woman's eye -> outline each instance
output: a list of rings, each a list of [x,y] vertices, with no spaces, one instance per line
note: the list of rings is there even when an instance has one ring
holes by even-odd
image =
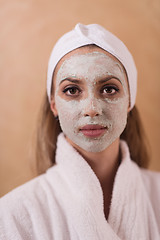
[[[63,90],[63,91],[66,95],[71,96],[78,96],[81,92],[81,90],[79,88],[75,87],[69,87]]]
[[[113,95],[115,95],[119,90],[117,87],[113,86],[105,86],[101,91],[102,94]]]

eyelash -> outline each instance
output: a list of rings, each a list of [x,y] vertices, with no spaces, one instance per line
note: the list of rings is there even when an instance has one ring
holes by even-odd
[[[110,91],[110,90],[115,90],[115,92],[114,93],[106,93],[106,94],[109,94],[109,95],[115,95],[117,92],[119,92],[119,88],[115,86],[111,86],[111,85],[106,85],[100,91],[103,94],[103,92],[106,89]],[[105,94],[105,93],[104,94]]]
[[[68,86],[70,87],[66,87],[63,91],[63,93],[67,95],[67,96],[74,97],[78,97],[81,92],[82,94],[82,90],[76,86]],[[112,96],[116,94],[118,91],[119,93],[119,89],[118,87],[109,85],[106,85],[102,87],[100,91],[100,93],[105,95],[106,94],[110,96]],[[104,93],[102,92],[106,89],[110,91],[111,90],[115,90],[115,92],[113,93]],[[72,90],[76,91],[76,92],[72,94],[70,91],[69,95],[67,92],[69,91]],[[77,92],[78,90],[78,94]]]
[[[70,86],[66,88],[63,90],[63,94],[64,93],[69,96],[74,96],[74,98],[76,94],[70,94],[72,93],[68,94],[66,93],[70,90],[74,90],[73,89],[77,91],[78,89],[78,94],[82,92],[77,86]]]

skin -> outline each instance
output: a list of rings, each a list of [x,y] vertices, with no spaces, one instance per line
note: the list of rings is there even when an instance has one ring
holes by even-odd
[[[60,60],[55,70],[53,80],[53,89],[51,99],[51,109],[54,115],[59,117],[60,124],[68,142],[80,153],[89,164],[97,176],[101,184],[104,197],[104,213],[107,219],[108,217],[114,178],[119,165],[120,157],[119,143],[120,135],[123,131],[126,125],[127,119],[127,114],[129,110],[129,100],[127,76],[121,63],[113,56],[107,52],[97,47],[90,48],[86,46],[75,50],[69,53]],[[107,130],[100,136],[93,138],[85,136],[81,130],[82,127],[89,124],[96,124],[103,125]]]

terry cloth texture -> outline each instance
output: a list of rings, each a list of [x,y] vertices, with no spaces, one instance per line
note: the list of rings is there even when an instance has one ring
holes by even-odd
[[[129,84],[130,98],[130,109],[132,109],[135,103],[136,98],[137,86],[137,72],[135,64],[133,58],[131,54],[123,42],[110,32],[101,26],[97,24],[84,25],[79,23],[75,27],[74,29],[67,33],[62,36],[57,42],[52,50],[48,65],[47,82],[47,92],[49,100],[50,101],[51,94],[52,80],[53,73],[56,66],[60,59],[68,53],[77,48],[83,46],[90,44],[94,44],[100,47],[110,53],[114,56],[121,62],[125,69],[127,74]]]
[[[122,161],[117,171],[115,178],[110,209],[108,220],[105,219],[103,208],[103,195],[99,180],[89,165],[82,157],[66,140],[63,134],[60,134],[58,138],[58,145],[56,157],[56,165],[52,167],[44,174],[17,188],[0,199],[0,239],[3,240],[101,240],[156,240],[160,239],[160,174],[145,170],[140,169],[130,158],[129,151],[127,145],[123,140],[120,144],[122,155]]]

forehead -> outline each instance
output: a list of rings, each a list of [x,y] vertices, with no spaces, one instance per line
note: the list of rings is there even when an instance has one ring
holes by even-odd
[[[62,71],[62,67],[65,71],[69,72],[69,69],[74,69],[74,66],[72,67],[72,65],[75,65],[76,67],[76,62],[77,62],[77,64],[81,62],[83,63],[84,55],[87,59],[89,56],[93,58],[94,55],[94,59],[95,69],[96,67],[96,60],[99,66],[104,65],[106,64],[106,67],[108,62],[110,64],[108,65],[115,67],[122,73],[126,76],[126,81],[127,79],[127,78],[125,70],[123,66],[119,60],[111,54],[108,52],[94,45],[87,45],[74,50],[66,54],[58,63],[56,67],[54,73],[53,80],[55,83],[55,76],[56,78],[58,73]],[[68,65],[69,67],[69,63],[72,68],[67,68]],[[78,59],[78,61],[75,62],[73,61],[76,59]],[[85,64],[83,64],[83,68],[85,69]],[[89,62],[86,62],[87,65],[89,65]],[[70,73],[74,73],[74,71]],[[82,57],[83,55],[83,59]]]

